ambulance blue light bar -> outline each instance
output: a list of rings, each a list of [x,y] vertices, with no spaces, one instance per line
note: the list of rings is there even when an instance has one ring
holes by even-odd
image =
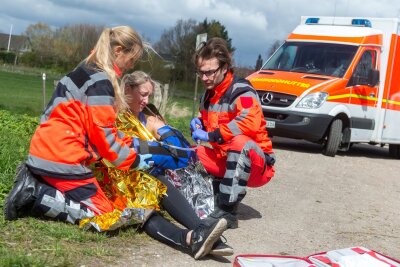
[[[357,26],[372,27],[371,21],[367,19],[352,19],[352,20],[351,24]]]
[[[319,18],[307,18],[305,24],[318,24],[319,22]]]

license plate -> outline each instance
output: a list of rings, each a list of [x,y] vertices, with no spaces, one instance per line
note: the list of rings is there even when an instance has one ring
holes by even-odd
[[[266,128],[275,128],[275,121],[267,121]]]

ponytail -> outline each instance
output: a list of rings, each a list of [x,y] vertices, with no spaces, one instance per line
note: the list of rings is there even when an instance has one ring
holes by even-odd
[[[119,26],[117,27],[104,29],[99,38],[92,53],[84,60],[87,65],[94,65],[99,69],[106,73],[113,86],[115,95],[115,107],[117,112],[126,109],[128,105],[125,98],[124,90],[119,85],[118,78],[114,68],[114,63],[115,59],[114,50],[114,46],[121,46],[125,53],[129,53],[134,63],[141,58],[144,49],[144,45],[142,40],[138,33],[133,29],[127,26]]]

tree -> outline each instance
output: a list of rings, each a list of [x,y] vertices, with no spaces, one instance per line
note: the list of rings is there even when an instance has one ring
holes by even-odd
[[[205,33],[207,33],[208,40],[209,39],[213,37],[218,37],[223,38],[227,43],[228,49],[232,54],[235,50],[235,49],[232,45],[232,40],[229,36],[227,31],[224,25],[223,25],[219,22],[215,20],[210,21],[212,22],[207,22],[207,17],[203,22],[198,25],[196,34]]]
[[[38,23],[29,25],[24,33],[30,40],[32,45],[32,48],[36,64],[34,65],[42,67],[52,64],[54,57],[53,48],[54,42],[54,33],[50,27],[50,26],[44,23]]]
[[[77,44],[77,56],[81,59],[87,57],[92,49],[93,49],[100,35],[104,28],[104,25],[80,24],[75,24],[63,27],[62,27],[59,32],[64,34],[68,38],[69,42]]]
[[[214,20],[209,23],[206,18],[203,22],[199,23],[191,19],[187,20],[178,20],[175,26],[169,30],[165,30],[160,39],[154,46],[155,50],[163,57],[172,61],[174,66],[171,70],[171,78],[175,81],[193,82],[195,77],[195,67],[192,61],[192,57],[195,51],[196,35],[202,33],[207,33],[208,38],[215,37],[220,37],[225,39],[228,44],[228,48],[232,53],[235,49],[231,45],[232,40],[229,37],[226,28],[220,23]]]
[[[86,24],[75,24],[73,25],[69,25],[59,28],[55,33],[54,40],[54,53],[57,59],[57,65],[64,70],[70,69],[77,65],[81,60],[87,57],[95,45],[104,27],[103,26]]]
[[[53,32],[50,27],[50,26],[44,23],[39,22],[39,23],[29,25],[25,31],[24,33],[30,40],[34,49],[38,49],[40,45],[42,45],[44,39],[49,39],[53,37]]]
[[[157,52],[163,57],[169,58],[173,61],[174,65],[171,76],[172,80],[187,81],[191,79],[189,77],[190,73],[194,74],[194,68],[191,63],[191,58],[195,48],[196,29],[197,23],[193,20],[190,19],[186,21],[182,20],[178,20],[175,26],[171,29],[164,31],[161,37],[159,42],[156,43],[154,47]]]
[[[263,60],[261,56],[261,54],[259,54],[257,61],[256,60],[255,70],[259,70],[262,66],[263,64]]]
[[[32,66],[36,66],[50,68],[56,68],[61,71],[68,71],[74,67],[83,59],[87,57],[97,41],[104,27],[103,26],[86,24],[77,24],[64,26],[53,31],[47,24],[40,23],[29,25],[24,34],[29,38],[32,44],[32,52],[24,54],[22,58],[23,62]]]
[[[273,44],[272,44],[270,48],[267,57],[268,55],[268,58],[281,46],[282,42],[283,41],[275,40]]]
[[[135,63],[134,70],[141,70],[147,73],[149,73],[152,78],[162,84],[169,83],[171,80],[171,70],[170,72],[171,65],[169,61],[167,61],[154,51],[151,50],[145,53],[143,58],[139,61]]]

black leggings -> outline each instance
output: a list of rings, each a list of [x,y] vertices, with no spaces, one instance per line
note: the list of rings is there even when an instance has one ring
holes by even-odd
[[[156,212],[147,220],[143,227],[144,231],[150,236],[162,242],[172,245],[177,245],[183,247],[187,247],[186,242],[186,236],[189,231],[195,229],[201,222],[200,218],[197,215],[194,210],[183,195],[169,182],[167,178],[163,176],[159,176],[158,179],[167,186],[167,191],[161,202],[162,207],[178,222],[188,229],[184,229],[180,228],[166,219]]]

